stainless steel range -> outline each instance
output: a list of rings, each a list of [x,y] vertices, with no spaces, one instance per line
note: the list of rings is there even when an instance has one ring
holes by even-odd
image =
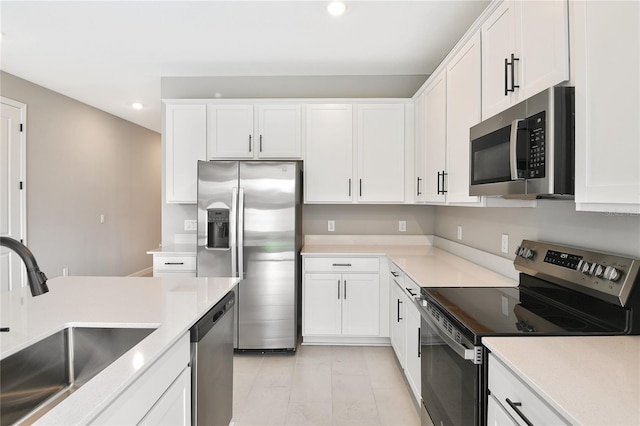
[[[415,301],[422,313],[421,337],[423,424],[448,425],[486,425],[487,377],[487,350],[482,345],[482,338],[489,336],[544,336],[640,334],[640,260],[540,242],[524,240],[517,250],[514,265],[520,273],[519,286],[512,288],[485,287],[423,288],[421,297]]]

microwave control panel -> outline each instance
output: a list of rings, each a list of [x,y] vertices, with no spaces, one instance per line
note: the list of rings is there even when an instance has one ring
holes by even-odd
[[[546,112],[544,111],[527,118],[527,124],[529,136],[529,157],[527,167],[527,177],[528,179],[545,177],[546,162]]]

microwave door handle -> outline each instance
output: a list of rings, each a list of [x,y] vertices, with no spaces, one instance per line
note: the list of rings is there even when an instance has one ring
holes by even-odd
[[[512,121],[511,125],[510,140],[510,164],[511,180],[519,180],[518,173],[517,142],[518,144],[518,124],[525,121],[525,120],[520,119]]]

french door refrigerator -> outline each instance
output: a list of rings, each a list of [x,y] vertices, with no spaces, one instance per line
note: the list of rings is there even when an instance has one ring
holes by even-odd
[[[197,277],[237,276],[241,278],[237,293],[234,347],[240,350],[295,350],[297,345],[301,272],[300,258],[301,236],[301,164],[295,161],[198,161]]]

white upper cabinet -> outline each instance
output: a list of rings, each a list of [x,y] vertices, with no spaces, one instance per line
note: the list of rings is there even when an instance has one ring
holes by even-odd
[[[306,106],[305,193],[305,203],[404,203],[405,197],[405,103],[373,104],[346,104],[310,104]]]
[[[358,110],[358,130],[357,134],[358,162],[358,177],[357,188],[358,202],[395,202],[402,203],[404,199],[405,160],[404,153],[405,135],[404,104],[362,104],[357,106]]]
[[[481,57],[480,34],[476,33],[451,60],[447,65],[446,98],[446,140],[447,174],[446,178],[447,190],[446,197],[448,203],[476,203],[480,202],[480,197],[469,196],[469,178],[470,168],[469,161],[470,139],[470,128],[481,121]]]
[[[414,177],[413,197],[416,203],[420,203],[424,202],[425,195],[425,172],[426,150],[426,141],[425,134],[426,130],[425,123],[426,119],[425,112],[425,96],[424,92],[417,96],[414,103]]]
[[[207,107],[207,153],[209,159],[238,158],[253,158],[254,141],[253,104],[216,105],[210,103]]]
[[[209,159],[296,159],[301,157],[302,131],[301,104],[285,103],[281,104],[207,104],[207,155]]]
[[[600,211],[639,214],[640,210],[640,52],[638,45],[640,38],[640,3],[623,1],[596,2],[592,1],[574,1],[572,5],[572,60],[573,82],[576,88],[576,187],[575,202],[578,210]]]
[[[301,122],[302,118],[301,113],[301,105],[297,104],[276,104],[272,105],[257,105],[257,152],[255,152],[256,158],[301,158],[302,131]]]
[[[206,121],[207,117],[205,105],[189,105],[167,104],[165,108],[165,130],[164,134],[165,150],[165,203],[197,203],[197,160],[206,160]]]
[[[439,202],[444,203],[446,199],[444,190],[446,165],[446,108],[447,96],[446,71],[444,70],[435,76],[431,76],[429,85],[425,88],[425,147],[426,153],[424,179],[424,194],[423,198],[425,202]]]
[[[305,201],[309,203],[352,202],[353,156],[353,108],[351,104],[311,104],[306,106],[306,139],[304,179],[305,183]]]
[[[568,1],[517,1],[507,0],[500,4],[481,26],[482,42],[482,118],[488,118],[502,111],[511,105],[559,83],[569,79],[568,10]]]

